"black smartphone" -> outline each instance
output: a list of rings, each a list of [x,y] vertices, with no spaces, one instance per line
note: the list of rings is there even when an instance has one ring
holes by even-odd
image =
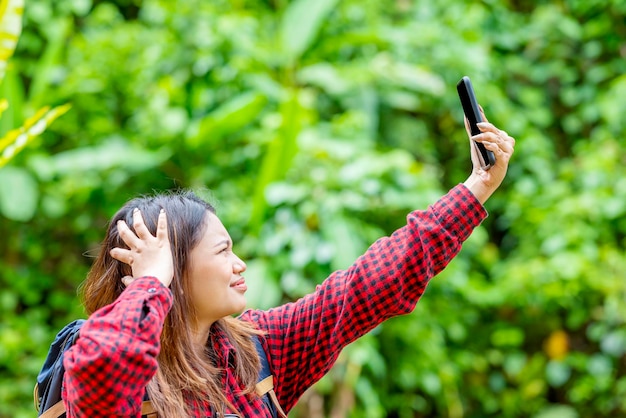
[[[463,76],[461,80],[457,84],[457,89],[464,113],[468,120],[472,137],[473,136],[481,133],[476,124],[483,121],[470,78],[467,76]],[[483,144],[473,141],[477,149],[481,167],[486,170],[492,167],[496,161],[494,153],[486,149]]]

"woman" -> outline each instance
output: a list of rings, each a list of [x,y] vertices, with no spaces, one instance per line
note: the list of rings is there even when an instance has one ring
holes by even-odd
[[[190,193],[168,194],[130,200],[112,219],[101,251],[83,287],[84,302],[89,315],[76,342],[64,357],[65,375],[62,395],[69,417],[112,416],[140,416],[141,402],[147,394],[160,417],[206,417],[236,414],[242,417],[270,417],[269,412],[254,390],[259,368],[259,358],[252,342],[252,335],[260,335],[275,381],[275,391],[279,402],[287,413],[306,390],[328,372],[344,347],[390,317],[411,312],[431,278],[442,270],[459,251],[463,242],[487,215],[482,205],[499,186],[505,176],[515,140],[489,123],[481,123],[481,134],[471,138],[495,153],[496,163],[488,172],[480,169],[475,148],[471,146],[473,171],[464,183],[458,185],[427,210],[413,212],[407,216],[407,225],[374,243],[348,270],[334,272],[311,294],[299,300],[267,311],[245,310],[245,263],[234,254],[232,240],[211,206]]]

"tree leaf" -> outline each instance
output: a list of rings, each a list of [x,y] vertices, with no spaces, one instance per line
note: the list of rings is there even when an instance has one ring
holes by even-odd
[[[311,45],[316,38],[322,23],[337,4],[339,0],[296,0],[289,5],[283,17],[281,28],[281,41],[282,47],[290,59],[296,59],[304,53]]]
[[[18,221],[29,221],[34,215],[36,210],[39,193],[36,181],[30,173],[23,169],[12,167],[6,167],[0,171],[0,213],[11,220]]]
[[[4,111],[8,108],[8,102],[6,99],[2,99],[1,101],[0,99],[0,117]]]
[[[225,103],[205,117],[200,123],[197,134],[187,138],[187,142],[190,146],[195,147],[207,140],[213,141],[225,135],[235,132],[244,127],[252,121],[255,120],[264,107],[267,101],[265,97],[261,94],[256,92],[247,92],[237,96]]]
[[[282,103],[280,109],[282,124],[276,136],[268,146],[268,149],[264,156],[256,182],[252,213],[250,222],[253,230],[260,230],[268,205],[266,199],[265,191],[270,184],[276,181],[282,180],[290,167],[298,150],[297,139],[303,127],[307,111],[299,101],[298,91],[292,93],[291,98]]]
[[[127,171],[131,173],[154,168],[172,156],[171,151],[166,148],[152,150],[139,147],[130,143],[123,138],[115,136],[102,141],[100,144],[90,147],[74,148],[55,155],[48,159],[37,158],[32,160],[37,164],[35,166],[40,175],[48,178],[58,175],[78,175],[82,172],[102,172],[117,167],[122,167]]]

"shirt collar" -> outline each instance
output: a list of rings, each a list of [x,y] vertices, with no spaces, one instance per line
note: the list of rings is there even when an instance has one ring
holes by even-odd
[[[222,368],[226,368],[229,363],[233,365],[236,355],[235,347],[234,347],[229,339],[227,334],[219,324],[216,323],[212,325],[209,339],[213,346],[214,352],[217,358],[217,367]]]

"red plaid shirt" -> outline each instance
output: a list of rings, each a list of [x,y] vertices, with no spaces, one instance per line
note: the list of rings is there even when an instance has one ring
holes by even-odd
[[[349,269],[335,272],[316,288],[315,292],[297,301],[265,311],[249,310],[240,315],[241,320],[254,322],[261,329],[267,331],[266,348],[275,380],[275,391],[284,410],[289,411],[305,391],[329,371],[343,348],[390,317],[410,313],[425,290],[430,278],[439,273],[460,250],[463,242],[488,214],[464,185],[458,185],[426,211],[415,211],[408,215],[406,225],[387,237],[377,240]],[[114,303],[97,311],[85,322],[75,345],[65,354],[64,363],[66,370],[62,395],[68,411],[68,417],[139,417],[145,387],[156,372],[162,326],[172,302],[170,291],[154,278],[144,277],[134,281]],[[238,356],[227,338],[218,332],[213,340],[220,364],[226,371],[223,382],[228,398],[245,417],[270,417],[261,400],[239,396],[241,388],[228,366],[231,356]],[[194,417],[212,417],[210,404],[193,404]]]

